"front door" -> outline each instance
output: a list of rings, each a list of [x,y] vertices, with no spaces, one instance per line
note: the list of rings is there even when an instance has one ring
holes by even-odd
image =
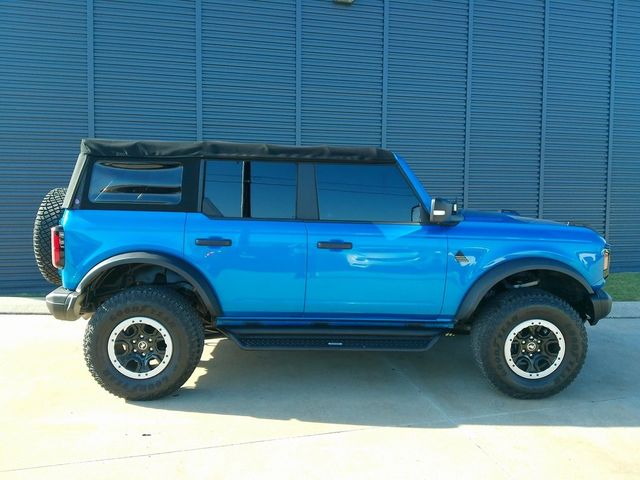
[[[437,317],[441,310],[444,292],[446,267],[446,228],[421,224],[417,220],[419,201],[398,166],[366,164],[351,165],[317,164],[316,169],[318,221],[307,223],[309,252],[305,314],[312,316],[345,317],[351,318],[361,316],[372,319],[401,320]]]

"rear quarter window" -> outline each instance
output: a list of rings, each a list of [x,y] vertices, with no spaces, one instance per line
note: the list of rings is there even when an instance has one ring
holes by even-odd
[[[182,187],[183,167],[180,163],[148,162],[142,163],[130,162],[102,161],[94,163],[88,191],[88,199],[91,203],[171,205],[178,205],[182,198]]]

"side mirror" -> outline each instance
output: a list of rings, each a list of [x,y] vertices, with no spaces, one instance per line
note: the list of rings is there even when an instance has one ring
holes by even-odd
[[[453,225],[459,223],[463,218],[462,214],[459,213],[457,202],[448,200],[443,198],[433,198],[431,202],[430,217],[430,222],[434,224],[445,225]]]

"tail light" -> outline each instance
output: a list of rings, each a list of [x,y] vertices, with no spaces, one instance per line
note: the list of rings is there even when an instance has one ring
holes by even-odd
[[[62,226],[51,227],[51,246],[52,258],[51,258],[53,266],[57,268],[64,268],[64,231]]]
[[[605,279],[609,276],[610,268],[610,250],[606,247],[603,252],[603,275]]]

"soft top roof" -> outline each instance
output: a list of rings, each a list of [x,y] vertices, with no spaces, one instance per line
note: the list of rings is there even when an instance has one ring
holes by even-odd
[[[395,155],[390,151],[385,149],[370,147],[311,146],[307,147],[260,144],[236,143],[216,141],[185,141],[181,142],[148,140],[140,141],[130,141],[91,139],[83,139],[81,143],[81,155],[96,157],[126,157],[137,158],[160,157],[185,158],[255,159],[276,161],[289,160],[314,162],[357,163],[395,163]]]

